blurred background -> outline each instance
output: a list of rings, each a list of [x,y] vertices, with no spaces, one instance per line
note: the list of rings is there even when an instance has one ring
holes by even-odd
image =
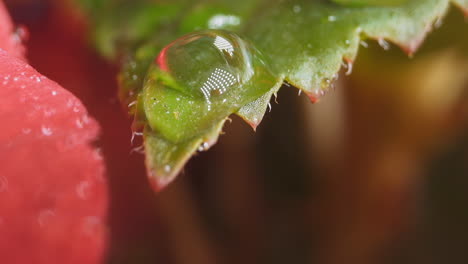
[[[106,159],[112,204],[109,210],[110,244],[107,263],[166,263],[170,264],[265,263],[383,264],[388,263],[468,263],[468,24],[460,11],[454,8],[412,59],[394,46],[387,52],[369,39],[367,48],[361,47],[351,76],[341,75],[331,92],[319,103],[313,104],[295,88],[283,86],[273,107],[255,133],[237,117],[227,124],[218,144],[208,151],[194,157],[174,183],[156,195],[148,186],[142,155],[132,151],[139,143],[131,144],[130,119],[117,100],[116,66],[108,64],[95,53],[88,40],[86,22],[69,0],[5,0],[16,23],[28,29],[28,61],[40,72],[59,83],[80,98],[101,125],[102,130],[98,145]]]

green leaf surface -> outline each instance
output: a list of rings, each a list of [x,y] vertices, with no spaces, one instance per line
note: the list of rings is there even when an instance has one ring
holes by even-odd
[[[412,55],[432,28],[447,12],[451,2],[468,12],[468,0],[315,0],[266,0],[170,1],[157,2],[148,0],[128,1],[101,0],[101,7],[90,7],[92,16],[97,25],[95,37],[98,48],[108,58],[124,57],[120,77],[121,97],[126,104],[132,105],[130,112],[136,116],[136,121],[144,127],[147,165],[153,176],[166,183],[172,179],[190,156],[205,142],[215,142],[224,122],[234,112],[255,128],[261,121],[272,96],[276,93],[284,81],[304,91],[313,101],[317,101],[328,89],[336,78],[339,70],[344,64],[350,74],[359,46],[367,39],[377,39],[383,48],[390,48],[387,40],[399,46],[407,53]],[[166,56],[170,63],[165,66],[157,60],[167,45],[183,47]],[[245,48],[237,47],[238,43],[247,46],[249,67],[254,72],[248,75],[241,69],[246,57]],[[202,34],[212,34],[212,38],[196,44],[191,40]],[[216,71],[229,72],[217,82],[211,75]],[[233,46],[232,50],[220,42],[218,37],[225,39]],[[218,49],[209,48],[214,43]],[[189,32],[216,29],[195,33]],[[221,81],[228,81],[226,87]]]
[[[344,5],[349,6],[355,6],[359,7],[366,6],[395,6],[404,4],[409,1],[407,0],[332,0],[333,2]]]

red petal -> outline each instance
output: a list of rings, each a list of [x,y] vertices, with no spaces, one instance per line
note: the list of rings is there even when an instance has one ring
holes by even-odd
[[[106,242],[105,217],[107,206],[107,193],[102,159],[97,150],[90,146],[90,142],[94,140],[98,132],[98,126],[94,120],[89,118],[85,108],[77,98],[54,82],[37,73],[33,68],[4,51],[0,50],[0,244],[0,258],[2,263],[101,263]]]
[[[10,54],[19,58],[24,58],[25,49],[21,43],[21,38],[20,34],[15,33],[14,26],[2,1],[0,0],[0,48],[9,52]]]

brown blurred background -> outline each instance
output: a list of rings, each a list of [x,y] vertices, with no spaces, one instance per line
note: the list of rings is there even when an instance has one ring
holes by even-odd
[[[105,62],[88,45],[85,22],[67,1],[25,0],[6,0],[14,21],[29,28],[28,55],[30,63],[49,78],[55,80],[78,96],[102,126],[101,139],[96,143],[106,156],[111,193],[109,263],[172,263],[176,264],[261,263],[379,264],[392,263],[468,263],[468,26],[461,12],[453,8],[441,27],[431,34],[422,48],[410,59],[394,45],[389,52],[368,40],[369,48],[361,47],[352,75],[341,74],[332,91],[318,104],[312,104],[294,88],[283,87],[273,107],[255,133],[238,118],[227,124],[218,144],[193,158],[175,182],[157,195],[151,191],[146,179],[142,155],[131,151],[136,145],[130,145],[130,120],[117,100],[116,67]]]

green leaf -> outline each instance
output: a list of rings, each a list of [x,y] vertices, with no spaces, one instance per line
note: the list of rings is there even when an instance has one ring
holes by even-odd
[[[409,0],[332,0],[333,2],[344,5],[351,6],[378,6],[394,6],[403,4],[407,2]]]
[[[92,12],[97,22],[96,37],[99,49],[105,56],[114,57],[119,53],[125,57],[120,76],[122,100],[135,106],[131,110],[139,124],[144,126],[147,165],[153,176],[167,182],[174,177],[185,162],[203,142],[215,142],[223,123],[230,114],[234,113],[240,116],[255,128],[261,121],[272,96],[276,93],[284,81],[304,91],[313,101],[317,101],[329,88],[344,62],[350,73],[359,47],[368,38],[378,40],[384,49],[391,47],[385,40],[391,41],[411,55],[415,52],[434,23],[444,16],[452,2],[468,11],[468,0],[315,0],[271,0],[205,1],[155,2],[148,0],[138,0],[136,5],[127,5],[135,1],[107,1],[108,8],[100,7],[104,16],[98,16],[99,12]],[[189,32],[211,28],[218,31]],[[192,41],[202,35],[205,41]],[[222,41],[216,45],[217,36],[227,41]],[[211,74],[225,74],[219,78]],[[235,31],[236,35],[221,29]],[[159,61],[162,55],[166,63]]]

